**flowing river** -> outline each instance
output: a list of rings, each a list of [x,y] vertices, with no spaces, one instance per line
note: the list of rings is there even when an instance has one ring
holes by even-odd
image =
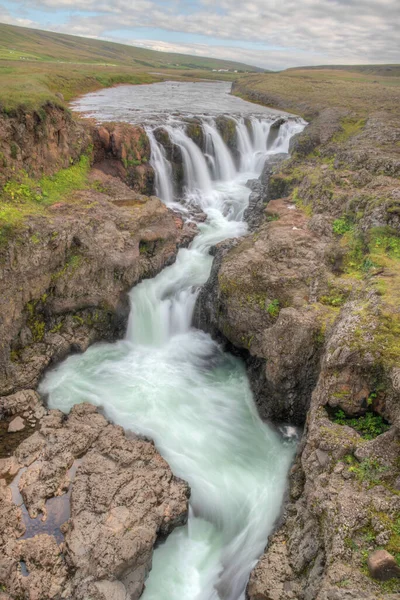
[[[221,137],[214,120],[215,112],[203,86],[214,86],[213,106],[220,107],[218,112],[226,112],[227,84],[181,84],[192,89],[182,93],[180,108],[170,101],[178,115],[156,110],[150,119],[146,98],[151,97],[154,105],[168,105],[165,83],[151,86],[122,87],[83,98],[78,108],[87,109],[100,120],[108,118],[119,93],[123,99],[116,110],[119,119],[128,120],[130,107],[135,110],[135,121],[139,121],[141,109],[152,147],[152,163],[156,171],[156,191],[166,204],[181,209],[188,219],[195,208],[206,212],[207,220],[199,225],[199,232],[189,248],[180,250],[175,263],[152,279],[144,281],[130,291],[131,310],[125,339],[113,344],[96,344],[81,355],[73,355],[47,374],[39,389],[48,396],[49,406],[67,412],[74,404],[87,401],[103,408],[108,417],[125,428],[152,438],[176,475],[188,481],[191,488],[190,511],[187,525],[177,529],[155,550],[152,567],[143,596],[144,600],[243,600],[249,574],[263,550],[279,512],[285,490],[287,474],[295,449],[295,442],[261,421],[257,413],[244,366],[239,359],[223,351],[209,335],[191,326],[193,310],[200,287],[207,281],[212,264],[211,247],[222,240],[244,235],[247,228],[242,216],[248,204],[249,190],[245,185],[247,180],[259,176],[265,161],[272,153],[287,152],[291,136],[305,126],[300,119],[286,117],[271,141],[270,128],[277,117],[267,110],[235,98],[236,112],[229,112],[236,128],[239,158],[234,159]],[[161,120],[171,140],[181,150],[186,184],[179,198],[172,179],[172,167],[154,133]],[[185,93],[192,95],[193,86],[199,96],[205,96],[204,105],[198,107],[206,147],[202,150],[186,135]]]

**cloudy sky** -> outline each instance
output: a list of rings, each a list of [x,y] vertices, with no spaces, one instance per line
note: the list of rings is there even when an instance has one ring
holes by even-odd
[[[277,69],[300,65],[331,64],[400,63],[400,0],[137,0],[0,0],[0,21],[77,35],[102,38],[159,50],[171,51],[236,60],[266,68]]]

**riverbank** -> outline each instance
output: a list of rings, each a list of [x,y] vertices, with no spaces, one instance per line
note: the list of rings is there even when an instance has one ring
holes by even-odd
[[[263,414],[298,415],[298,410],[307,412],[306,427],[299,455],[291,474],[291,498],[285,510],[284,524],[278,529],[250,580],[248,597],[266,600],[349,598],[396,598],[400,590],[394,559],[400,560],[398,528],[400,474],[398,465],[400,416],[399,364],[400,302],[400,201],[399,194],[400,154],[399,87],[390,80],[367,81],[358,74],[296,71],[276,75],[248,76],[233,86],[235,94],[308,117],[312,122],[292,144],[292,158],[275,171],[263,196],[267,204],[262,226],[231,250],[221,249],[216,260],[214,303],[204,301],[205,323],[249,356],[248,362],[253,374],[253,387]],[[374,570],[374,557],[381,548],[392,554],[392,578]]]

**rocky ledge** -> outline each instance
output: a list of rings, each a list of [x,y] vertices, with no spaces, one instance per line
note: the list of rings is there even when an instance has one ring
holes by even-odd
[[[267,419],[304,425],[304,433],[290,477],[290,494],[281,520],[250,580],[247,591],[247,600],[393,600],[400,597],[399,561],[400,555],[400,355],[399,340],[400,270],[398,160],[399,124],[393,116],[375,113],[363,121],[343,110],[325,109],[292,143],[292,158],[267,166],[259,182],[252,182],[252,204],[259,212],[262,221],[251,222],[251,233],[245,238],[217,246],[211,278],[199,297],[196,312],[197,323],[240,354],[246,362],[260,414]]]
[[[170,533],[176,526],[184,524],[187,518],[189,491],[187,484],[174,477],[169,467],[150,441],[138,437],[110,423],[89,404],[76,405],[67,416],[57,410],[46,410],[34,390],[26,390],[0,399],[2,417],[9,420],[19,413],[34,431],[18,447],[13,456],[0,459],[0,567],[0,582],[7,593],[0,594],[2,599],[22,597],[37,600],[64,598],[103,600],[136,600],[142,593],[146,576],[151,567],[152,554],[156,540]],[[12,479],[12,487],[6,485]]]
[[[153,276],[174,260],[179,246],[188,242],[194,234],[194,229],[186,227],[158,198],[138,195],[119,180],[95,168],[90,176],[102,184],[101,191],[84,191],[77,193],[67,201],[55,204],[48,209],[49,215],[30,217],[22,231],[1,248],[0,279],[0,365],[3,375],[0,384],[0,393],[7,394],[20,389],[35,387],[44,369],[54,361],[59,361],[72,351],[84,351],[90,343],[100,339],[112,340],[122,335],[129,309],[126,292],[143,278]]]

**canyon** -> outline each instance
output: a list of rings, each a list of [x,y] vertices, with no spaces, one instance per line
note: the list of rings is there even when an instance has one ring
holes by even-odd
[[[397,598],[400,592],[397,563],[387,566],[387,582],[370,576],[368,562],[375,551],[399,553],[399,456],[398,278],[399,194],[398,123],[392,114],[374,113],[362,120],[339,108],[322,108],[307,114],[310,123],[281,111],[296,109],[295,103],[258,95],[252,99],[276,106],[276,112],[230,97],[226,113],[212,97],[229,84],[180,84],[177,91],[184,106],[186,86],[199,86],[205,107],[195,113],[174,106],[174,113],[130,111],[130,85],[85,97],[76,106],[91,118],[81,119],[49,105],[42,115],[21,114],[1,119],[0,134],[5,186],[20,168],[32,178],[50,177],[87,156],[90,163],[86,185],[7,228],[1,240],[1,416],[6,441],[2,450],[0,597],[121,599],[142,598],[223,598],[229,600],[328,600]],[[51,502],[66,498],[67,518],[52,530]],[[164,95],[166,85],[140,86],[144,101]],[[110,106],[116,105],[123,123],[110,123]],[[13,424],[19,417],[24,427],[15,433],[5,433]]]

